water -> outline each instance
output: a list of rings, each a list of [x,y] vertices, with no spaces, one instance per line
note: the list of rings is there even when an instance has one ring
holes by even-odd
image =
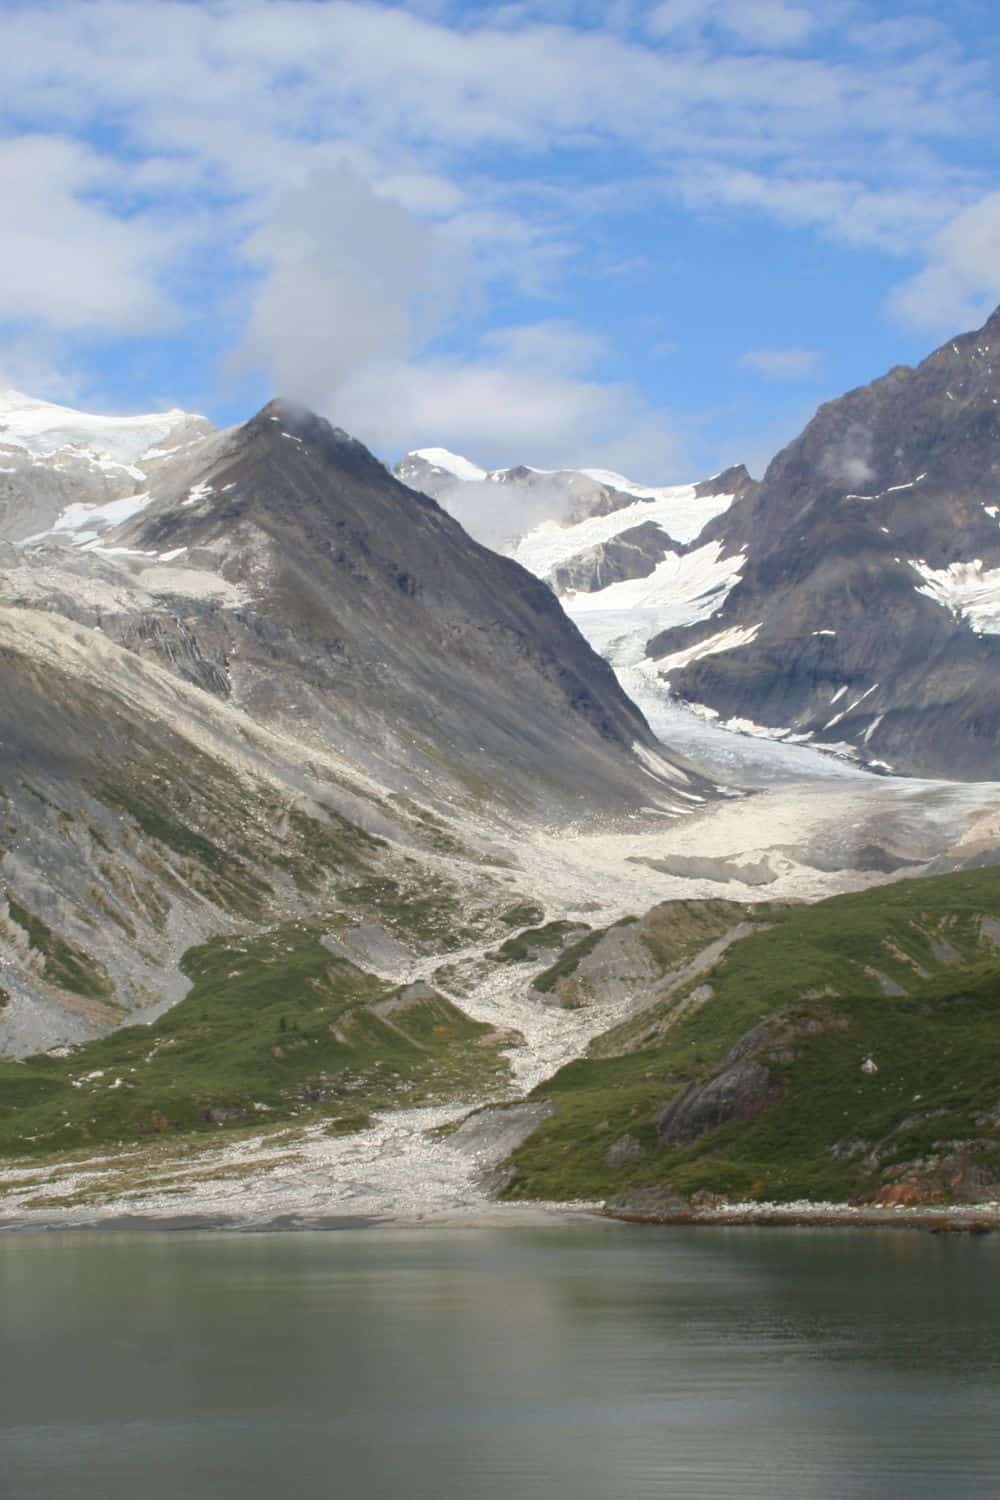
[[[0,1236],[0,1494],[7,1500],[249,1500],[306,1496],[347,1500],[703,1500],[961,1499],[1000,1496],[1000,1240],[851,1230],[657,1229],[598,1225],[249,1236],[163,1234]]]

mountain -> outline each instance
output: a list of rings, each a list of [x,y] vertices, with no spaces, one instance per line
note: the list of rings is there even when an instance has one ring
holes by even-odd
[[[992,1017],[976,1008],[989,993],[996,912],[989,865],[996,859],[997,789],[877,778],[796,745],[766,747],[787,784],[750,798],[714,784],[658,739],[614,676],[647,672],[649,636],[727,608],[757,535],[743,520],[760,493],[742,469],[696,485],[649,489],[603,471],[503,471],[470,480],[436,463],[471,498],[527,524],[509,544],[532,568],[482,547],[432,498],[405,485],[350,436],[287,402],[274,402],[241,427],[133,451],[126,493],[70,492],[61,511],[45,499],[47,464],[63,462],[67,417],[22,479],[13,543],[0,544],[0,1147],[0,1191],[27,1223],[36,1209],[79,1224],[122,1199],[158,1216],[187,1206],[257,1224],[313,1210],[355,1212],[485,1201],[499,1163],[514,1150],[512,1192],[592,1186],[718,1192],[799,1182],[814,1191],[893,1188],[856,1163],[829,1177],[825,1136],[796,1157],[780,1139],[720,1154],[702,1183],[691,1163],[733,1139],[666,1137],[674,1117],[709,1123],[735,1072],[751,1111],[784,1088],[796,1140],[818,1074],[791,1075],[802,1048],[840,1037],[906,1058],[906,1091],[923,1068],[966,1149],[975,1132],[934,1071],[959,1002],[968,1022],[954,1088],[987,1089]],[[974,888],[852,907],[845,922],[804,903],[827,894],[955,868],[972,872]],[[880,1095],[856,1133],[880,1150],[876,1127],[901,1099]],[[560,602],[565,601],[616,665],[597,656]],[[847,1050],[827,1060],[838,1080],[854,1074]],[[52,513],[37,534],[39,494]]]
[[[437,499],[476,533],[502,534],[502,550],[548,584],[591,643],[608,655],[608,642],[598,617],[613,616],[619,635],[624,629],[636,655],[650,636],[677,622],[701,619],[719,606],[724,590],[736,582],[739,567],[720,558],[724,550],[721,540],[699,545],[700,534],[739,499],[752,493],[756,485],[742,465],[697,483],[649,488],[608,470],[590,469],[550,471],[518,467],[486,471],[465,458],[438,447],[406,454],[393,472]]]
[[[405,454],[392,471],[405,483],[437,499],[478,539],[499,550],[519,556],[518,549],[536,529],[565,531],[570,550],[556,546],[560,556],[568,561],[576,551],[585,552],[593,545],[585,533],[574,539],[573,530],[580,522],[622,514],[621,524],[612,518],[596,530],[602,542],[639,523],[630,514],[641,514],[641,520],[669,518],[671,539],[689,541],[723,506],[708,503],[714,495],[734,495],[749,478],[741,469],[699,485],[648,487],[615,472],[596,468],[548,470],[521,465],[487,471],[468,459],[442,448],[427,448]],[[534,552],[530,549],[519,559],[536,572]],[[734,481],[728,489],[716,485],[721,479]]]
[[[186,992],[183,955],[208,939],[337,910],[446,950],[472,932],[504,932],[500,913],[519,901],[501,850],[512,826],[655,812],[667,818],[700,806],[711,787],[666,751],[545,586],[518,565],[476,544],[432,501],[400,484],[359,443],[307,412],[274,402],[239,429],[195,436],[144,477],[145,489],[113,501],[73,501],[43,537],[0,553],[0,665],[4,685],[0,754],[2,889],[0,904],[0,1048],[19,1053],[111,1029],[137,1013],[149,1020]]]
[[[612,665],[620,683],[662,741],[675,746],[712,777],[746,786],[770,784],[792,776],[839,775],[831,757],[789,738],[787,749],[766,743],[766,732],[744,720],[720,729],[706,709],[693,712],[670,693],[647,652],[647,643],[672,628],[690,626],[715,615],[740,577],[746,551],[728,549],[716,531],[735,502],[752,496],[757,486],[742,464],[697,483],[649,487],[605,470],[540,471],[519,467],[488,472],[462,457],[437,448],[407,453],[395,471],[433,495],[479,537],[486,537],[548,583],[589,643]]]
[[[701,543],[717,549],[719,565],[731,569],[732,586],[709,616],[665,629],[649,646],[650,669],[673,693],[723,720],[739,720],[761,733],[834,746],[860,761],[908,773],[980,778],[1000,775],[1000,309],[980,330],[951,339],[916,368],[903,367],[822,407],[801,435],[772,461],[761,485],[750,490],[707,528]]]

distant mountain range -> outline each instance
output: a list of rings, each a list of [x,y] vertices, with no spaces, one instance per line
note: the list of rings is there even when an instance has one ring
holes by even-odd
[[[873,767],[913,774],[992,779],[1000,770],[1000,310],[981,329],[950,340],[915,369],[904,367],[821,408],[800,437],[776,456],[759,484],[739,467],[698,485],[652,489],[595,469],[544,474],[520,467],[486,474],[467,461],[434,449],[407,455],[397,469],[473,520],[486,513],[484,495],[492,492],[492,526],[512,555],[550,583],[587,637],[627,678],[649,715],[657,694],[686,704],[702,717],[746,734],[819,747]],[[549,504],[541,517],[532,497]]]

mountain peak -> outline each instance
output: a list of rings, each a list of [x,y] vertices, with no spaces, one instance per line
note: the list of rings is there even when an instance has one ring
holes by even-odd
[[[409,461],[414,468],[416,461],[467,482],[476,482],[484,480],[487,476],[487,471],[466,458],[443,447],[429,447],[407,452],[400,461],[399,469]]]
[[[386,468],[361,441],[302,404],[279,396],[271,400],[241,430],[249,436],[273,434],[309,449],[325,462],[360,476],[370,476],[376,471],[382,478],[386,477]]]

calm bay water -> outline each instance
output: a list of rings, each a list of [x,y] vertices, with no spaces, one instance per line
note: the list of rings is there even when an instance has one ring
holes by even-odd
[[[1000,1237],[974,1240],[895,1231],[640,1228],[600,1225],[238,1236],[181,1234],[0,1236],[0,1495],[10,1500],[257,1500],[262,1497],[368,1500],[702,1500],[820,1500],[966,1500],[1000,1496]]]

